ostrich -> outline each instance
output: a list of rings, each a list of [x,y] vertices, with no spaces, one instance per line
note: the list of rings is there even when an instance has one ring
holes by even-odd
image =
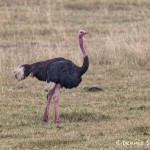
[[[83,56],[83,65],[80,67],[76,65],[70,60],[63,58],[59,57],[44,61],[37,62],[32,64],[24,64],[18,67],[14,72],[15,78],[19,81],[24,79],[28,77],[28,76],[35,77],[39,80],[42,81],[46,81],[45,90],[48,92],[47,97],[46,105],[43,117],[44,122],[48,122],[48,116],[49,112],[50,102],[53,97],[54,101],[54,121],[55,123],[59,123],[58,109],[58,98],[59,92],[62,87],[69,89],[73,88],[78,86],[82,80],[82,75],[88,70],[89,64],[89,60],[84,47],[83,42],[83,36],[87,34],[87,32],[83,30],[79,30],[79,43]]]

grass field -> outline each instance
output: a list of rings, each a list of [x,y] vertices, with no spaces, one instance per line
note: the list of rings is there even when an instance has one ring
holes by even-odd
[[[74,149],[79,150],[85,150],[89,149],[94,150],[125,150],[150,149],[150,51],[150,0],[52,0],[1,0],[0,3],[0,150],[12,149],[17,150],[28,149],[26,150],[35,149],[70,150]],[[80,29],[86,29],[89,33],[85,38],[86,49],[90,60],[90,67],[87,73],[83,77],[83,81],[78,88],[70,90],[61,89],[59,104],[60,124],[56,126],[53,121],[53,101],[51,104],[49,122],[44,124],[42,117],[46,100],[46,94],[44,91],[44,83],[31,78],[18,82],[14,79],[13,70],[19,65],[61,56],[73,60],[77,65],[82,65],[82,57],[78,43],[78,38],[77,34]],[[102,88],[103,90],[97,90]]]

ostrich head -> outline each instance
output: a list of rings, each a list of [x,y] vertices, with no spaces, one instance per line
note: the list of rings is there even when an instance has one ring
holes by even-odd
[[[89,33],[84,30],[80,30],[79,33],[79,37],[80,39],[85,35]]]
[[[17,80],[19,81],[25,79],[30,73],[29,68],[30,70],[30,65],[26,64],[25,65],[19,66],[14,72],[14,74]]]

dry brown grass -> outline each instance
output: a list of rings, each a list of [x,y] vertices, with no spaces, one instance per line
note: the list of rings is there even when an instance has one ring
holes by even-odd
[[[150,80],[149,72],[150,64],[150,45],[149,41],[150,37],[150,0],[60,0],[52,1],[54,0],[23,0],[1,0],[0,3],[0,96],[1,103],[0,116],[0,139],[1,137],[0,149],[83,149],[149,149],[149,145],[145,142],[150,138],[149,114],[150,106],[149,100]],[[54,126],[52,115],[53,109],[51,110],[50,121],[47,125],[42,122],[41,117],[44,107],[45,94],[43,90],[44,84],[34,79],[28,79],[18,83],[13,76],[13,70],[19,65],[61,56],[67,58],[72,59],[76,64],[81,65],[82,61],[81,53],[78,44],[78,39],[77,34],[79,29],[85,29],[90,33],[85,38],[86,49],[90,59],[90,67],[83,79],[82,83],[78,88],[71,91],[62,90],[60,98],[60,115],[62,123],[58,126]],[[117,140],[134,141],[144,141],[144,146],[134,145],[116,145]],[[86,90],[96,86],[105,90],[102,92],[91,92]]]
[[[85,0],[75,1],[57,1],[55,2],[48,0],[41,2],[35,0],[29,1],[22,1],[14,0],[13,2],[7,1],[2,1],[1,4],[0,16],[1,20],[0,27],[0,39],[1,47],[0,52],[2,53],[0,61],[0,73],[8,72],[21,63],[37,61],[59,56],[67,57],[74,60],[78,63],[81,63],[80,54],[78,46],[77,35],[78,30],[82,28],[88,30],[90,34],[86,40],[88,54],[89,54],[92,65],[106,64],[117,65],[125,65],[135,67],[149,68],[149,60],[150,56],[149,51],[150,46],[149,42],[150,34],[149,9],[148,1],[134,1],[125,0],[121,2],[116,0],[108,1],[83,1]]]

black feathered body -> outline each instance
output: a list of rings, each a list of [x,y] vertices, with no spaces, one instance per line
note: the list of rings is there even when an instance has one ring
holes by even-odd
[[[60,61],[64,61],[66,59],[62,58],[55,58],[53,59],[52,59],[44,61],[37,62],[30,65],[30,67],[29,72],[33,74],[35,78],[36,77],[38,80],[42,81],[46,81],[47,79],[47,74],[48,66],[56,62]]]
[[[79,67],[74,64],[71,60],[66,59],[59,57],[61,58],[56,58],[44,61],[33,63],[35,64],[27,65],[29,64],[21,65],[25,68],[24,72],[25,76],[27,76],[32,73],[34,77],[41,81],[52,82],[61,84],[62,87],[68,88],[70,89],[74,87],[77,87],[82,80],[82,77],[81,77],[87,70],[89,65],[88,56],[86,56],[84,57],[83,66],[81,67]]]
[[[70,88],[77,87],[81,81],[82,80],[80,75],[79,74],[79,69],[74,63],[69,60],[64,60],[66,61],[58,61],[49,65],[47,73],[47,82],[53,81],[51,82],[59,83],[66,88]]]

